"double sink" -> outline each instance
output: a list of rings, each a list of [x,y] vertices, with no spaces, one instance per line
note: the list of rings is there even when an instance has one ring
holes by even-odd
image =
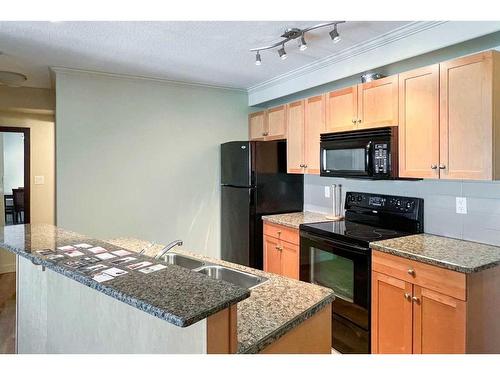
[[[219,265],[207,263],[190,257],[174,253],[168,253],[163,258],[166,263],[179,266],[185,268],[204,274],[213,279],[225,281],[247,289],[251,289],[267,281],[267,278],[261,277],[245,272]]]

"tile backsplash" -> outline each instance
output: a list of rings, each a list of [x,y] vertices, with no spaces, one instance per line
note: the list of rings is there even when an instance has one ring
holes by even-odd
[[[304,210],[326,213],[330,213],[332,206],[332,198],[325,198],[325,187],[334,184],[341,184],[344,199],[346,191],[352,191],[418,197],[424,199],[424,231],[428,233],[491,244],[500,246],[500,182],[459,181],[431,180],[409,181],[379,181],[356,179],[333,178],[307,175],[304,181]],[[456,214],[456,197],[467,197],[467,214]]]

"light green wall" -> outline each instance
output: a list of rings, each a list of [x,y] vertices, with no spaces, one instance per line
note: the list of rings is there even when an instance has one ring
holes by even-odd
[[[247,96],[245,92],[140,79],[133,79],[78,72],[58,71],[56,75],[56,139],[57,161],[57,226],[102,238],[129,236],[165,243],[178,238],[184,240],[186,248],[211,256],[220,256],[220,231],[219,144],[227,141],[247,138]]]
[[[437,50],[392,64],[374,69],[372,70],[378,72],[388,75],[396,74],[462,56],[489,49],[499,49],[500,43],[500,31],[461,43]],[[359,72],[361,73],[306,90],[297,87],[296,93],[261,104],[256,108],[268,108],[312,96],[361,83],[360,77],[363,72]]]

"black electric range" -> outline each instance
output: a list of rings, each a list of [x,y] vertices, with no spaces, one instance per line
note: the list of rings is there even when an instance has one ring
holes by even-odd
[[[423,232],[423,200],[418,198],[382,195],[347,191],[345,201],[345,220],[336,222],[324,222],[300,225],[300,279],[333,289],[337,297],[334,303],[332,321],[332,347],[342,353],[370,353],[371,252],[369,246],[370,242],[409,235]]]

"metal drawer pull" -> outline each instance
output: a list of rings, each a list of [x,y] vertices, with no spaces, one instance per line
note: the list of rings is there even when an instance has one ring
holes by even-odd
[[[411,268],[409,269],[408,269],[407,273],[412,276],[415,276],[416,274],[415,270]]]
[[[431,169],[435,170],[439,167],[435,164],[432,164],[431,167]]]
[[[280,251],[282,251],[282,247],[278,246],[276,246],[276,249]]]
[[[439,167],[439,169],[446,169],[446,166],[442,164],[440,164]]]
[[[413,302],[417,304],[420,304],[420,299],[417,297],[412,297]]]
[[[404,296],[405,299],[410,302],[412,300],[412,296],[408,293],[405,293]]]

